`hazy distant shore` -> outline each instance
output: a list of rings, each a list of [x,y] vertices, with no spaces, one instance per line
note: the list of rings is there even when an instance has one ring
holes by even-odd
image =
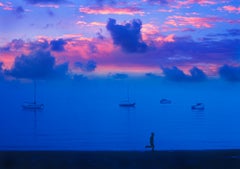
[[[240,150],[210,150],[196,151],[198,150],[188,151],[179,150],[177,151],[157,151],[153,152],[149,151],[83,151],[0,151],[0,168],[3,169],[55,169],[55,168],[62,169],[75,169],[79,168],[88,169],[95,169],[93,168],[102,169],[119,169],[123,168],[130,169],[196,169],[240,169]]]

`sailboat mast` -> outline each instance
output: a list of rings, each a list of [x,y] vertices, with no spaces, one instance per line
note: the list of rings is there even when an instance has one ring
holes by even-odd
[[[128,86],[127,94],[128,98],[128,103],[130,101],[129,98],[129,88]]]
[[[34,80],[34,104],[36,104],[36,80]]]

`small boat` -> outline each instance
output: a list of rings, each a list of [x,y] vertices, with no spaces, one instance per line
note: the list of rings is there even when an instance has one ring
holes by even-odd
[[[36,80],[34,80],[34,98],[33,102],[25,102],[22,106],[23,109],[26,110],[43,110],[44,108],[44,104],[37,103],[36,98]]]
[[[128,88],[127,95],[127,100],[124,101],[119,104],[120,107],[135,107],[136,103],[134,102],[130,102],[129,94],[129,90]]]
[[[162,104],[171,104],[172,103],[171,100],[167,99],[161,99],[160,102]]]
[[[134,103],[128,102],[130,101],[126,101],[119,104],[120,107],[135,107],[136,103],[132,102]]]
[[[205,108],[203,103],[196,103],[195,105],[191,106],[191,109],[194,110],[198,110],[203,111]]]
[[[24,103],[22,106],[23,109],[36,110],[42,110],[44,108],[44,104],[39,104],[32,102],[34,103]]]

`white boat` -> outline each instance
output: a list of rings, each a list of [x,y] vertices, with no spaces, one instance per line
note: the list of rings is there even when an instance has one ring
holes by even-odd
[[[25,102],[22,106],[23,109],[28,110],[43,110],[44,106],[44,104],[38,103],[37,104],[36,97],[36,82],[34,79],[34,101],[32,102]]]

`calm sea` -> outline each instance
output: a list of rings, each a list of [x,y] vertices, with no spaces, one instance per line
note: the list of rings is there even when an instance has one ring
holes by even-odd
[[[240,109],[239,107],[240,85],[216,81],[200,83],[181,83],[179,84],[152,80],[146,81],[137,80],[130,82],[111,81],[103,80],[102,81],[82,82],[75,83],[69,82],[64,83],[58,82],[39,82],[37,88],[37,101],[45,105],[44,110],[35,112],[22,110],[21,105],[24,101],[31,101],[33,97],[33,83],[27,83],[13,82],[5,84],[1,83],[1,90],[0,131],[0,150],[6,150],[104,150],[135,150],[145,151],[145,145],[149,145],[149,139],[151,132],[155,132],[155,144],[157,150],[196,149],[225,149],[240,148]],[[131,100],[136,102],[136,108],[122,108],[117,105],[127,97],[128,90],[129,94]],[[205,111],[192,111],[190,106],[198,102],[203,102],[205,106]],[[163,98],[167,98],[171,100],[172,104],[162,105],[159,101]]]

